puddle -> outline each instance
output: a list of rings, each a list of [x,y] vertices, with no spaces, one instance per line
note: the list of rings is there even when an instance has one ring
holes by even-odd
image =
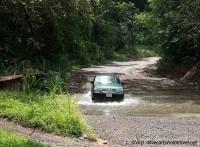
[[[78,103],[84,114],[91,115],[109,115],[114,116],[118,115],[127,116],[150,116],[154,115],[158,116],[178,116],[176,115],[183,116],[200,116],[200,92],[198,91],[176,90],[164,90],[162,91],[138,91],[128,94],[125,95],[124,101],[120,102],[93,102],[91,99],[91,94],[90,92],[86,93],[88,94],[80,95],[81,99]]]

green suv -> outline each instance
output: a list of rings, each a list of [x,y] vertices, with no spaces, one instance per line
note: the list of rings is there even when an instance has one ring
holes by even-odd
[[[124,98],[124,91],[123,84],[118,77],[113,74],[97,74],[94,78],[93,82],[92,80],[91,82],[92,86],[91,91],[92,96],[92,100],[123,100]]]

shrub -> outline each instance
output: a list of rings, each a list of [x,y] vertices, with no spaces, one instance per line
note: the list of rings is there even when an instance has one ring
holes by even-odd
[[[23,93],[15,92],[0,92],[0,115],[28,127],[39,128],[47,132],[53,132],[59,135],[77,137],[81,136],[83,132],[88,133],[91,139],[95,139],[95,136],[91,129],[87,124],[85,119],[82,117],[80,112],[78,112],[77,103],[78,99],[72,99],[68,96],[57,97],[53,99],[48,96],[34,95],[24,95]]]

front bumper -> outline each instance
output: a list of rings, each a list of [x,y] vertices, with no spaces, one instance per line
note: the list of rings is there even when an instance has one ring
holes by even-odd
[[[124,98],[124,94],[122,94],[112,93],[112,97],[106,97],[106,93],[92,93],[92,99],[95,100],[112,100],[117,99],[115,100],[120,100]]]

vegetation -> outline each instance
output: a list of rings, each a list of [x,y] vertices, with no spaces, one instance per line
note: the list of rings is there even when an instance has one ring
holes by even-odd
[[[50,73],[44,76],[45,77],[40,76],[30,75],[24,76],[22,80],[23,82],[22,87],[23,85],[22,89],[25,93],[29,94],[34,92],[35,93],[43,94],[45,93],[50,95],[51,96],[55,95],[55,97],[59,94],[66,94],[67,92],[67,81],[64,81],[64,78],[61,77],[61,75],[57,74]]]
[[[23,137],[11,132],[8,132],[3,129],[0,129],[0,146],[18,147],[40,147],[44,146],[40,144],[32,141],[28,138]]]
[[[199,20],[200,4],[199,0],[189,1],[179,1],[171,0],[167,1],[161,0],[129,0],[59,0],[48,1],[28,0],[1,0],[0,5],[0,54],[2,55],[0,58],[0,73],[5,73],[20,72],[22,61],[28,61],[30,68],[34,70],[41,70],[41,64],[45,63],[47,70],[51,70],[65,73],[74,67],[81,66],[86,66],[108,60],[116,59],[121,56],[115,56],[115,54],[134,54],[141,53],[148,54],[145,48],[150,47],[149,51],[161,54],[162,58],[160,63],[160,67],[167,70],[170,66],[178,64],[191,66],[198,63],[200,59],[200,36],[199,29],[200,31]],[[138,52],[138,46],[144,46]]]
[[[150,9],[136,16],[137,21],[140,27],[138,35],[140,38],[139,40],[146,44],[152,44],[157,45],[161,49],[161,53],[162,59],[159,63],[159,68],[167,71],[170,67],[180,65],[189,67],[199,63],[200,59],[200,31],[199,33],[200,27],[200,21],[199,17],[200,9],[200,4],[199,0],[187,1],[179,1],[171,0],[167,1],[163,0],[149,0]],[[140,30],[143,29],[143,31]]]
[[[78,99],[72,99],[66,96],[52,97],[45,95],[43,96],[35,94],[26,94],[19,92],[0,92],[0,117],[4,117],[28,127],[38,128],[47,132],[53,132],[59,135],[77,137],[81,136],[83,132],[87,134],[89,139],[95,139],[95,136],[91,129],[87,124],[77,109],[77,104]]]
[[[77,67],[81,67],[104,62],[115,59],[124,60],[128,54],[136,54],[142,57],[159,55],[162,57],[158,65],[160,70],[168,71],[174,67],[179,66],[190,68],[195,65],[199,72],[200,52],[200,0],[187,1],[185,0],[180,1],[174,0],[81,0],[0,0],[0,75],[30,73],[36,73],[41,71],[50,72],[45,79],[40,80],[34,76],[26,76],[23,80],[23,89],[24,93],[16,92],[0,92],[0,115],[3,116],[27,126],[39,128],[46,131],[63,135],[80,136],[84,131],[91,132],[90,129],[77,111],[76,104],[76,100],[71,100],[67,97],[58,98],[58,94],[62,94],[66,89],[66,74],[69,71]],[[195,77],[199,78],[199,74],[194,73]]]
[[[137,54],[138,57],[143,57],[141,58],[148,57],[159,56],[159,52],[156,46],[141,45],[135,45],[135,50]]]
[[[115,1],[111,0],[98,1],[100,0],[59,0],[48,1],[40,0],[42,1],[34,0],[1,0],[0,3],[0,35],[0,54],[2,55],[0,58],[0,73],[11,73],[14,71],[20,74],[23,61],[27,61],[30,69],[41,71],[42,64],[45,63],[47,70],[51,70],[61,72],[67,72],[75,66],[85,66],[107,60],[108,59],[115,59],[119,56],[113,56],[117,52],[123,54],[130,49],[130,38],[133,38],[132,26],[133,26],[132,18],[136,11],[132,2],[125,2],[118,0]]]

